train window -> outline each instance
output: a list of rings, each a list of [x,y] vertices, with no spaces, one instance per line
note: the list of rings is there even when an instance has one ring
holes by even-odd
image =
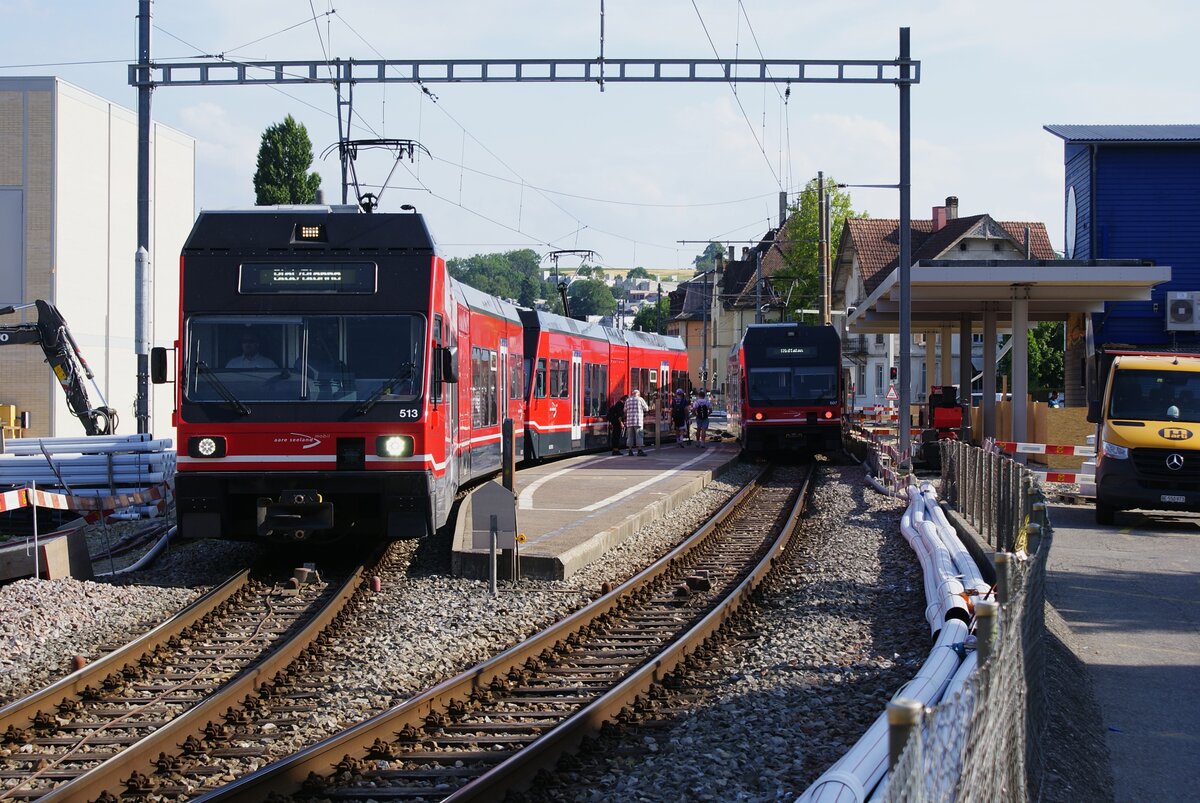
[[[514,400],[522,398],[522,394],[524,386],[524,365],[519,355],[511,355],[509,392],[510,398]]]
[[[570,394],[570,389],[568,377],[568,371],[569,363],[565,360],[556,360],[552,359],[550,362],[550,394],[552,398],[568,398]]]
[[[443,318],[441,314],[434,314],[433,325],[433,339],[435,347],[441,347],[443,343]],[[430,386],[430,391],[431,401],[438,403],[442,402],[443,392],[443,385],[441,381],[433,381]],[[435,368],[434,380],[441,380],[440,373],[441,369],[436,367],[440,364],[438,356],[434,354]]]
[[[182,357],[185,371],[184,398],[188,402],[247,403],[254,401],[289,402],[355,402],[377,395],[376,402],[416,400],[423,384],[426,319],[417,315],[264,315],[197,315],[185,321],[187,347]]]
[[[546,360],[540,357],[537,361],[537,366],[535,378],[534,398],[546,398],[547,394],[547,371]]]
[[[473,345],[471,350],[472,360],[472,386],[471,390],[472,418],[472,425],[476,427],[495,425],[498,421],[497,400],[496,352]]]

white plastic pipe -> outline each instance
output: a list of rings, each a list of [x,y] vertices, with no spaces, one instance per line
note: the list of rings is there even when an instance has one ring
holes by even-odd
[[[927,506],[930,498],[936,507],[936,499],[927,491],[910,485],[906,490],[909,503],[901,518],[901,532],[916,554],[923,570],[926,601],[926,618],[937,637],[929,657],[915,676],[893,695],[914,699],[927,706],[937,704],[956,675],[961,675],[959,651],[954,648],[968,638],[969,617],[958,567],[951,556],[962,544],[949,548],[944,541],[945,534],[938,525],[938,513]],[[860,740],[798,799],[798,803],[862,803],[885,775],[888,765],[888,727],[885,711],[875,721]]]
[[[143,568],[155,559],[175,534],[177,530],[177,526],[171,526],[166,532],[145,555],[133,564],[115,571],[98,573],[98,576],[114,576],[129,573]]]

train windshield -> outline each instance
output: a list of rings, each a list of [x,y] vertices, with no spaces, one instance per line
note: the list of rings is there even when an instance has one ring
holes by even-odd
[[[751,368],[748,373],[748,400],[752,405],[765,406],[823,404],[835,404],[837,400],[837,373],[829,366],[793,366]]]
[[[391,401],[411,402],[422,393],[425,318],[416,315],[265,315],[196,315],[188,320],[184,397],[193,402],[224,401],[235,405],[258,401],[285,402],[339,402],[362,401],[377,395],[379,404]]]

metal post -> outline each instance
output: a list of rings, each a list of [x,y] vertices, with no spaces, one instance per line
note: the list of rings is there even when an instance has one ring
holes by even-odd
[[[827,294],[829,277],[826,272],[826,266],[829,244],[826,238],[827,226],[825,196],[825,186],[823,176],[823,171],[818,171],[818,221],[819,305],[819,320],[822,325],[829,324],[829,310],[827,304]]]
[[[998,635],[1000,604],[990,601],[980,601],[975,604],[978,665],[982,667],[993,653]]]
[[[712,271],[705,271],[704,276],[704,295],[703,302],[704,306],[703,329],[702,365],[699,377],[701,388],[707,390],[707,368],[709,360],[709,325],[712,301],[712,297],[709,291],[709,276]]]
[[[756,264],[755,271],[755,302],[756,306],[755,319],[756,323],[763,323],[762,302],[762,286],[761,263],[761,250],[755,245],[755,260]]]
[[[515,452],[514,424],[512,418],[505,418],[502,427],[502,485],[511,492],[515,487]]]
[[[889,769],[894,768],[910,739],[913,732],[919,728],[924,710],[923,704],[916,700],[908,698],[898,698],[889,702],[886,707],[889,730]]]
[[[1001,551],[994,554],[994,566],[996,578],[996,601],[1001,604],[1007,604],[1010,599],[1010,585],[1011,553]]]
[[[138,86],[137,225],[137,252],[139,261],[143,251],[149,255],[150,217],[151,100],[153,88],[151,82],[150,57],[151,35],[151,0],[139,0],[138,27],[139,31]],[[144,352],[139,348],[136,357],[137,385],[135,409],[139,434],[149,432],[149,363],[148,350]],[[135,342],[141,337],[146,326],[146,309],[136,306]],[[135,289],[135,297],[140,291],[139,284]]]
[[[148,362],[151,336],[149,322],[150,296],[150,269],[149,256],[145,247],[138,246],[135,259],[135,350],[137,357],[137,381],[136,416],[138,433],[149,433]]]
[[[911,391],[911,222],[910,202],[911,188],[911,166],[910,162],[911,142],[910,115],[910,65],[909,28],[901,27],[899,33],[900,58],[899,108],[900,146],[899,163],[899,204],[900,208],[899,255],[900,308],[899,315],[900,338],[899,391],[900,412],[899,421],[899,443],[903,455],[911,451],[910,411]],[[911,457],[908,463],[904,468],[911,468]]]
[[[497,558],[498,536],[498,523],[496,514],[493,514],[489,516],[490,522],[490,569],[489,588],[490,594],[494,597],[498,595],[497,578]]]
[[[34,558],[35,571],[34,572],[34,579],[40,579],[40,570],[39,539],[36,491],[36,481],[30,481],[27,490],[27,501],[31,510],[32,516],[32,527]]]

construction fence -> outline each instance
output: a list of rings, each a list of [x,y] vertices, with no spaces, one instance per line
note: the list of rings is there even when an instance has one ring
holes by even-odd
[[[954,441],[942,441],[941,499],[986,542],[988,549],[1005,557],[996,562],[999,629],[990,655],[953,695],[925,712],[920,727],[915,728],[891,772],[881,799],[888,801],[1036,800],[1044,771],[1037,746],[1048,722],[1044,687],[1045,655],[1044,614],[1046,565],[1053,535],[1046,513],[1046,502],[1036,475],[1010,458]]]

